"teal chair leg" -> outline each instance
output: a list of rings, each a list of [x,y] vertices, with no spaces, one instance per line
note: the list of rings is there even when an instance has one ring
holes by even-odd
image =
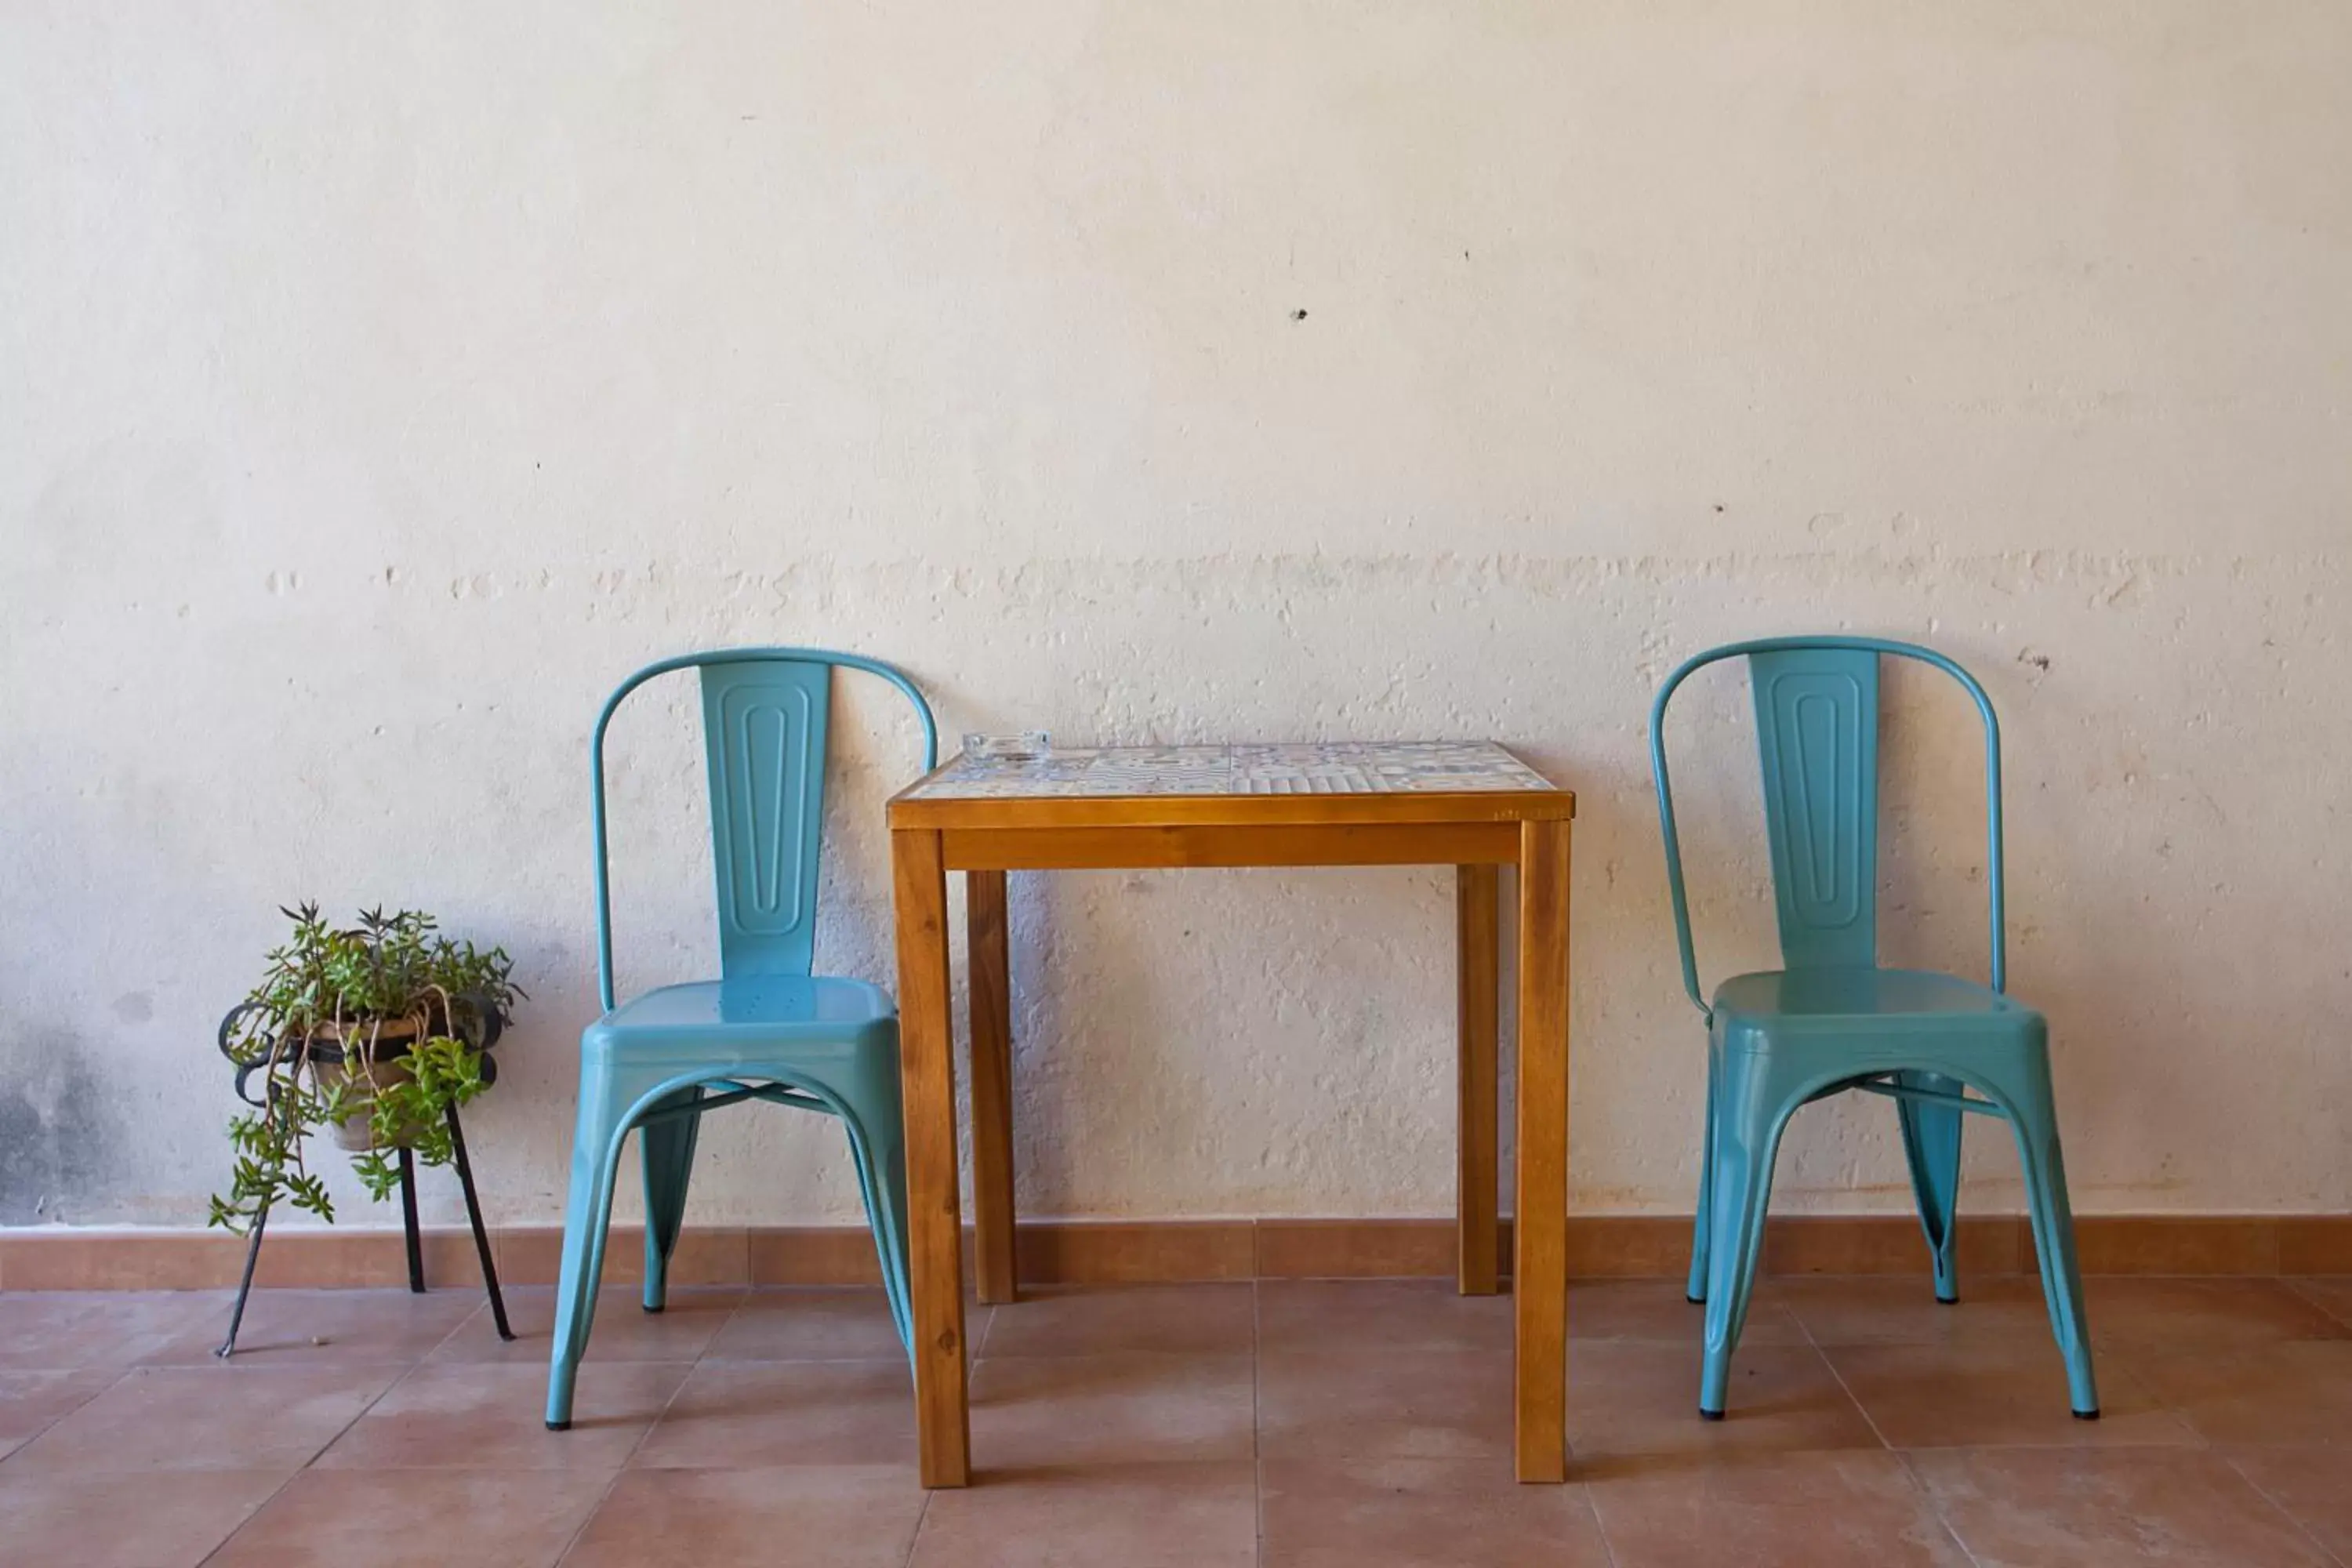
[[[1696,1200],[1691,1262],[1686,1287],[1686,1300],[1695,1305],[1706,1300],[1710,1236],[1711,1198],[1714,1174],[1717,1088],[1719,1076],[1717,1045],[1710,1033],[1706,1091],[1706,1097],[1701,1170]]]
[[[1958,1108],[1906,1100],[1897,1100],[1902,1136],[1919,1214],[1932,1257],[1937,1300],[1947,1304],[1958,1301],[1956,1262],[1956,1211],[1965,1113]],[[1961,1091],[1961,1081],[1928,1072],[1897,1072],[1894,1078],[1904,1087],[1957,1095]]]
[[[895,1053],[866,1061],[855,1070],[810,1088],[823,1091],[845,1126],[877,1255],[887,1299],[900,1342],[913,1353],[902,1099]]]
[[[647,1312],[660,1312],[666,1308],[667,1266],[681,1229],[700,1116],[688,1113],[643,1126],[641,1156],[646,1215],[643,1308]],[[702,1089],[696,1085],[662,1098],[648,1115],[690,1107],[701,1099]]]
[[[623,1074],[599,1070],[583,1061],[576,1119],[562,1253],[556,1300],[545,1423],[551,1430],[570,1427],[578,1364],[593,1323],[619,1153],[629,1108],[651,1084],[623,1080]]]
[[[902,1131],[893,1110],[889,1119],[863,1110],[855,1118],[845,1117],[862,1187],[889,1309],[902,1345],[912,1351],[911,1301],[908,1279],[907,1198]]]
[[[2072,1411],[2080,1419],[2097,1419],[2099,1412],[2090,1340],[2047,1060],[2037,1055],[2021,1065],[2011,1104],[2032,1220],[2033,1240],[2052,1324],[2067,1369]]]
[[[1708,1262],[1700,1411],[1706,1419],[1721,1419],[1725,1412],[1730,1360],[1742,1332],[1760,1250],[1777,1144],[1795,1101],[1776,1081],[1768,1057],[1758,1055],[1723,1058],[1716,1100]]]

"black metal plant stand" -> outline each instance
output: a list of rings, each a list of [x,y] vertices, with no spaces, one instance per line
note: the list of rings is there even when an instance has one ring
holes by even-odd
[[[457,1110],[452,1104],[445,1116],[490,1310],[500,1340],[512,1341],[515,1337],[509,1322]],[[409,1289],[421,1295],[426,1290],[415,1186],[415,1164],[412,1151],[404,1145],[397,1152]],[[233,1355],[250,1291],[269,1212],[266,1203],[256,1214],[226,1337],[215,1353],[225,1360]],[[485,1009],[483,1078],[485,1084],[495,1083],[497,1064],[487,1054],[501,1031],[502,1022],[495,1009]],[[255,1067],[240,1066],[236,1092],[249,1104],[263,1108],[268,1102],[254,1100],[247,1086]],[[223,1054],[228,1056],[231,1030],[242,1008],[224,1018],[220,1038]],[[276,1093],[272,1085],[264,1093]]]

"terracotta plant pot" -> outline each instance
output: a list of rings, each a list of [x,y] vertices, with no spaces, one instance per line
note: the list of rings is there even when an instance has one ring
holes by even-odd
[[[317,1086],[324,1090],[360,1078],[367,1082],[352,1091],[364,1107],[337,1124],[332,1134],[337,1147],[348,1152],[364,1152],[372,1147],[371,1117],[373,1089],[408,1079],[412,1075],[406,1058],[423,1033],[415,1020],[384,1022],[381,1026],[355,1026],[339,1032],[331,1026],[311,1040],[308,1068]],[[412,1142],[415,1132],[404,1129],[395,1146]],[[373,1038],[372,1052],[368,1043],[372,1032]]]
[[[468,1040],[480,1054],[480,1070],[484,1087],[497,1082],[497,1063],[488,1053],[503,1033],[505,1020],[497,1008],[467,994],[457,998],[453,1020],[436,1015],[422,1022],[407,1018],[386,1022],[374,1031],[373,1085],[389,1085],[411,1076],[405,1058],[421,1036],[448,1031]],[[307,1069],[317,1087],[330,1088],[353,1075],[343,1043],[347,1037],[353,1042],[352,1055],[365,1056],[369,1031],[365,1026],[324,1025],[310,1036]],[[218,1031],[221,1052],[237,1066],[236,1092],[247,1104],[259,1108],[265,1103],[252,1082],[266,1070],[265,1058],[233,1049],[240,1020],[249,1009],[243,1005],[226,1016]],[[362,1152],[370,1148],[369,1116],[363,1112],[343,1121],[334,1131],[335,1145],[348,1152]],[[288,1038],[278,1043],[278,1060],[291,1059],[300,1043]]]

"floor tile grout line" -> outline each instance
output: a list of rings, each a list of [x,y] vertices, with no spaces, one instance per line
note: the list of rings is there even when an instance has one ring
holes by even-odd
[[[1263,1568],[1265,1552],[1264,1458],[1261,1439],[1262,1282],[1255,1279],[1250,1282],[1252,1301],[1252,1341],[1251,1345],[1252,1396],[1251,1433],[1255,1533],[1254,1563]]]
[[[609,1500],[623,1476],[628,1473],[625,1458],[607,1479],[593,1503],[583,1515],[579,1522],[566,1539],[563,1545],[549,1562],[549,1568],[559,1568],[572,1553],[603,1509]],[[646,1430],[649,1435],[653,1427],[649,1425]],[[639,1441],[641,1446],[645,1436],[641,1435]],[[636,1450],[633,1447],[631,1458]]]
[[[1970,1564],[1981,1568],[1979,1561],[1937,1502],[1933,1492],[1920,1476],[1908,1453],[1892,1444],[1801,1314],[1789,1308],[1789,1314],[1840,1388],[1884,1447],[1893,1456],[1938,1525]]]
[[[612,1474],[593,1505],[587,1510],[563,1546],[550,1562],[549,1568],[559,1568],[571,1556],[610,1498],[635,1458],[672,1408],[704,1358],[699,1352],[693,1360],[686,1363],[686,1371]],[[740,1307],[740,1302],[730,1311],[730,1321]]]
[[[1801,1316],[1791,1310],[1789,1314],[1796,1322],[1807,1343],[1869,1428],[1885,1449],[1893,1452],[1895,1448],[1836,1365],[1827,1348],[1822,1345]]]
[[[320,1458],[371,1414],[381,1401],[424,1363],[420,1356],[415,1362],[403,1368],[374,1394],[368,1399],[361,1410],[329,1439],[318,1447],[298,1469],[298,1473],[312,1467]]]
[[[697,1367],[709,1356],[712,1348],[719,1342],[732,1325],[749,1308],[754,1295],[753,1288],[746,1288],[730,1309],[723,1321],[696,1353],[692,1364]]]
[[[2273,1496],[2242,1468],[2228,1449],[2216,1447],[2208,1449],[2247,1486],[2305,1538],[2330,1563],[2343,1568],[2345,1560],[2329,1547],[2300,1517]]]
[[[2163,1412],[2174,1415],[2195,1441],[2189,1444],[2171,1446],[2196,1450],[2217,1453],[2221,1447],[2203,1428],[2190,1411],[2178,1407],[2157,1396],[2155,1386],[2132,1376],[2118,1365],[2114,1370],[2124,1374],[2117,1380],[2150,1393],[2152,1405]],[[2102,1400],[2104,1405],[2112,1395],[2105,1390],[2102,1390]]]
[[[929,1511],[936,1494],[936,1490],[926,1489],[924,1498],[909,1537],[907,1551],[901,1561],[900,1568],[911,1568],[919,1550]]]
[[[1608,1568],[1621,1568],[1620,1558],[1609,1534],[1598,1499],[1591,1482],[1576,1480],[1572,1451],[1570,1482],[1580,1487],[1588,1514],[1592,1521]]]
[[[2293,1294],[2348,1331],[2352,1331],[2352,1298],[2348,1298],[2345,1309],[2339,1310],[2331,1306],[2305,1289],[2296,1277],[2288,1277],[2283,1281]]]
[[[310,1471],[322,1455],[353,1429],[396,1386],[425,1362],[421,1354],[414,1362],[400,1370],[344,1424],[295,1468],[248,1514],[199,1561],[198,1568],[212,1562],[219,1552],[255,1521],[299,1476]],[[264,1368],[264,1372],[278,1370]]]
[[[1893,1449],[1894,1456],[1931,1514],[1972,1568],[1982,1568],[1981,1563],[1945,1511],[1933,1491],[1918,1470],[1912,1453],[1902,1449]]]
[[[114,1378],[93,1390],[68,1408],[57,1414],[0,1456],[0,1468],[22,1454],[60,1423],[79,1412],[92,1402],[119,1385],[140,1368],[134,1365],[118,1370],[103,1367],[86,1369],[101,1373],[114,1370]],[[29,1375],[69,1377],[84,1368],[58,1372],[37,1372]],[[8,1375],[25,1375],[12,1371]]]
[[[461,1316],[439,1340],[418,1359],[420,1366],[445,1348],[462,1331],[478,1319],[488,1319],[490,1313],[487,1298],[468,1312]]]
[[[1944,1531],[1972,1565],[1980,1563],[1917,1470],[1914,1451],[1892,1445],[1844,1377],[1801,1313],[1791,1310],[1790,1315],[1879,1440],[1895,1455]],[[2200,1452],[2217,1455],[2251,1487],[2254,1485],[2203,1432],[2185,1412],[2173,1411],[2198,1440],[2197,1446],[2158,1446],[2161,1451]],[[2031,1448],[2074,1453],[2086,1451],[2073,1444],[1959,1445],[1967,1450]],[[2296,1518],[2256,1486],[2252,1489],[2308,1539],[2312,1532]],[[2314,1544],[2341,1568],[2341,1562],[2314,1539]],[[2124,1446],[2120,1452],[2139,1451],[2133,1446]]]
[[[295,1479],[308,1470],[308,1465],[290,1472],[242,1520],[197,1561],[196,1568],[203,1568],[213,1562],[245,1529],[249,1527],[291,1484]]]

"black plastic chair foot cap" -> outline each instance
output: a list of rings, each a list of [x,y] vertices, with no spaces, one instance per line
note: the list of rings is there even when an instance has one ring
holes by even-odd
[[[1721,1410],[1710,1410],[1701,1405],[1699,1412],[1702,1418],[1706,1421],[1718,1422],[1725,1419],[1725,1412]]]
[[[1688,1304],[1696,1305],[1705,1305],[1705,1297],[1686,1294],[1685,1300]]]
[[[1939,1305],[1951,1306],[1958,1304],[1959,1299],[1956,1293],[1948,1296],[1939,1295],[1937,1299]]]
[[[2071,1413],[2076,1420],[2094,1421],[2100,1419],[2100,1412],[2096,1407],[2089,1410],[2075,1410]]]
[[[665,1311],[667,1303],[658,1305],[644,1305],[641,1310],[649,1315],[659,1314]]]
[[[569,1419],[562,1421],[557,1421],[550,1420],[545,1422],[546,1430],[556,1432],[571,1430],[572,1423]]]

